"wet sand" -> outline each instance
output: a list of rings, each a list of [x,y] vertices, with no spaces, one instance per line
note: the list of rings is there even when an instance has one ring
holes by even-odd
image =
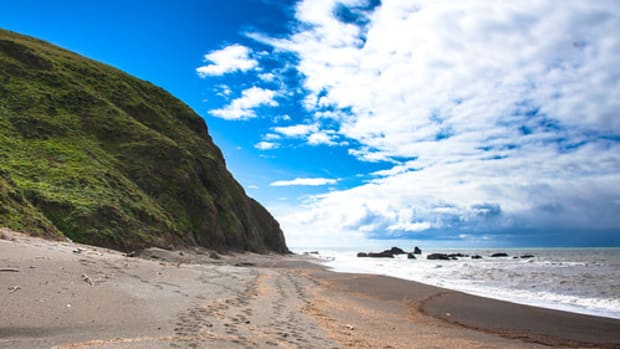
[[[153,249],[143,251],[139,257],[128,257],[119,252],[66,242],[45,241],[2,229],[5,239],[0,239],[0,348],[502,348],[540,348],[552,346],[568,346],[620,348],[620,321],[559,312],[495,301],[388,277],[333,273],[311,263],[307,257],[245,254],[218,255],[203,249],[176,251]]]

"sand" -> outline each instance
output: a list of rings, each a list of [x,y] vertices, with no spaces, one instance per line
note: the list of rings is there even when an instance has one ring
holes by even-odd
[[[246,254],[218,254],[202,249],[175,251],[151,249],[142,252],[139,257],[129,257],[115,251],[67,242],[53,242],[30,237],[3,229],[0,241],[0,348],[431,348],[537,348],[570,346],[620,348],[620,321],[558,312],[495,301],[388,277],[333,273],[321,268],[308,257]]]

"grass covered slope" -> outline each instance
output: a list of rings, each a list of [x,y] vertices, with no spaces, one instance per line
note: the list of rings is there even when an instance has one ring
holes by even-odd
[[[35,39],[0,29],[0,225],[49,237],[68,237],[75,241],[126,250],[148,246],[197,245],[218,249],[288,252],[278,222],[259,204],[248,197],[226,168],[222,153],[213,143],[203,119],[184,104],[162,89],[112,68]]]

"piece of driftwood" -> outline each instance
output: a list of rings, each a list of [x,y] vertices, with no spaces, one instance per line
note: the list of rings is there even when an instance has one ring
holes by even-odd
[[[21,270],[14,268],[0,268],[0,272],[18,272]]]
[[[88,275],[84,274],[81,275],[83,281],[88,283],[92,286],[96,285],[95,284],[93,280],[88,277]]]
[[[15,292],[20,289],[22,288],[18,285],[16,285],[8,288],[9,290],[9,294],[11,294]]]

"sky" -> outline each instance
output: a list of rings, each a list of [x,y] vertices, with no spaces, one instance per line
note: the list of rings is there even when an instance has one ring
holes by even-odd
[[[140,1],[0,0],[0,27],[40,38],[115,67],[162,87],[185,102],[206,120],[211,135],[223,151],[229,169],[250,195],[265,205],[280,222],[290,247],[386,246],[393,242],[449,247],[516,246],[620,246],[620,1],[560,1],[326,0]]]

